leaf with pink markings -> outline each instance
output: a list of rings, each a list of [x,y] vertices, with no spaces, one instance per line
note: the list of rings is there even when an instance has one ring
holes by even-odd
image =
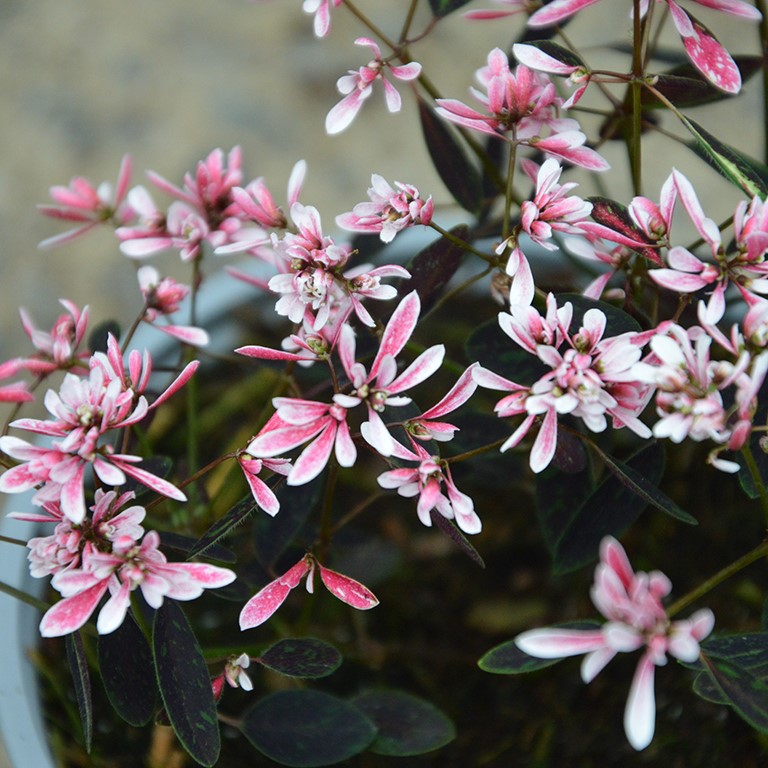
[[[379,601],[369,589],[359,582],[347,576],[324,567],[318,564],[322,581],[328,590],[339,599],[349,605],[360,610],[368,610],[378,605]]]
[[[59,601],[50,608],[44,615],[40,624],[40,632],[43,637],[59,637],[70,633],[82,627],[89,619],[107,589],[108,579],[104,579],[87,589],[72,596]]]

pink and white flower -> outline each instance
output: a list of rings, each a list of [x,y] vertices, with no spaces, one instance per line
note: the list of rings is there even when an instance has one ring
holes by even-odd
[[[79,223],[77,227],[64,233],[43,240],[38,246],[42,249],[52,248],[72,241],[86,234],[93,229],[104,224],[119,226],[126,224],[134,215],[132,208],[126,200],[132,169],[130,157],[126,155],[122,159],[115,188],[105,181],[96,187],[84,177],[76,177],[71,180],[69,187],[53,186],[48,192],[56,205],[39,205],[38,210],[44,215],[54,218]]]
[[[558,658],[586,654],[581,667],[581,677],[588,684],[618,653],[644,649],[636,669],[624,715],[624,726],[629,743],[637,750],[645,749],[652,740],[655,728],[654,669],[667,663],[667,654],[686,662],[694,662],[700,655],[699,643],[709,635],[714,625],[714,616],[709,609],[699,610],[686,620],[670,621],[661,602],[671,591],[669,579],[661,572],[634,572],[623,548],[615,539],[606,536],[600,545],[600,562],[596,569],[591,595],[594,605],[608,621],[598,629],[547,628],[530,630],[517,636],[514,641],[522,651],[537,658]]]
[[[398,468],[384,472],[377,479],[380,486],[387,489],[396,489],[399,495],[410,498],[418,495],[417,512],[420,521],[426,526],[433,525],[430,514],[433,509],[447,519],[454,519],[461,530],[469,534],[479,533],[482,528],[480,519],[476,513],[472,499],[457,488],[450,472],[450,465],[439,457],[430,455],[422,446],[414,444],[414,451],[410,451],[397,443],[392,455],[401,460],[417,462],[418,466],[411,468]]]
[[[355,232],[378,233],[383,242],[388,243],[392,241],[397,233],[404,229],[418,224],[428,225],[432,218],[434,206],[431,196],[425,200],[421,199],[417,187],[395,181],[396,191],[381,175],[373,174],[371,178],[371,187],[367,190],[370,201],[356,204],[351,212],[336,216],[336,224],[344,229]]]
[[[377,43],[369,38],[361,37],[355,40],[355,44],[370,47],[374,57],[367,65],[360,67],[357,71],[351,70],[337,81],[337,89],[345,97],[327,114],[325,126],[328,134],[335,134],[341,132],[351,124],[364,102],[371,95],[374,82],[381,81],[384,90],[387,107],[390,112],[399,112],[403,102],[396,88],[384,77],[388,71],[395,79],[404,82],[409,82],[419,77],[422,67],[418,62],[412,62],[401,65],[393,65],[382,58],[381,51]]]
[[[80,567],[57,572],[52,579],[52,585],[63,597],[44,614],[40,624],[40,632],[43,637],[56,637],[74,632],[87,622],[107,592],[111,595],[99,612],[96,628],[99,634],[110,634],[122,624],[130,604],[131,592],[140,588],[145,601],[153,608],[158,609],[166,598],[185,601],[196,599],[206,589],[223,587],[233,582],[237,576],[231,570],[206,564],[189,562],[171,563],[160,550],[160,535],[155,531],[149,531],[140,543],[129,536],[122,536],[113,542],[111,551],[85,550]]]
[[[415,290],[405,297],[394,311],[383,332],[379,348],[368,372],[355,358],[355,338],[353,329],[346,324],[341,330],[338,348],[340,358],[351,385],[351,393],[335,395],[334,401],[345,408],[353,408],[365,401],[369,419],[361,424],[362,437],[383,456],[391,456],[396,445],[381,416],[387,406],[402,406],[411,402],[411,398],[401,394],[421,383],[439,369],[445,354],[444,344],[433,345],[419,355],[405,370],[398,374],[397,358],[414,331],[420,312],[420,300]]]
[[[378,605],[378,600],[369,589],[359,582],[345,575],[324,567],[312,554],[308,553],[285,573],[264,587],[246,603],[240,614],[240,629],[245,630],[259,626],[269,619],[285,601],[289,593],[306,577],[306,589],[311,594],[314,590],[314,576],[318,570],[321,580],[328,590],[343,602],[359,610],[368,610]]]

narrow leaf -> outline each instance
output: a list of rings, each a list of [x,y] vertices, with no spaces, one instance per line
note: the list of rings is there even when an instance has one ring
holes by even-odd
[[[666,108],[666,103],[657,97],[653,91],[657,91],[679,108],[698,106],[721,101],[733,96],[715,87],[691,64],[687,62],[657,76],[652,90],[642,89],[641,102],[644,110]],[[756,56],[735,56],[734,60],[741,73],[742,81],[746,81],[760,70],[763,58]]]
[[[644,475],[636,470],[630,463],[626,464],[610,457],[592,442],[591,447],[601,456],[607,468],[619,481],[623,485],[650,505],[684,523],[691,525],[698,525],[697,520],[688,513],[683,510]]]
[[[321,640],[314,638],[287,638],[277,642],[271,646],[258,657],[256,661],[271,670],[290,677],[303,678],[320,678],[330,675],[341,665],[342,657],[338,650],[331,645]]]
[[[743,668],[768,667],[768,632],[753,632],[721,636],[707,639],[701,646],[701,650],[705,655],[731,662]]]
[[[243,524],[258,507],[253,497],[249,494],[213,524],[191,548],[188,555],[190,558],[205,552],[211,556],[216,557],[215,545],[231,533],[234,529]],[[165,540],[165,534],[162,534],[163,540]]]
[[[217,762],[220,749],[220,738],[216,707],[209,673],[197,640],[187,619],[182,610],[175,601],[166,599],[156,612],[153,627],[153,650],[157,682],[169,721],[180,742],[194,760],[204,766],[212,766]]]
[[[438,174],[448,190],[462,207],[471,213],[478,213],[482,205],[483,195],[481,177],[475,166],[470,163],[454,131],[423,101],[419,99],[419,110],[423,134],[432,161]]]
[[[399,757],[419,755],[441,748],[454,739],[456,735],[454,724],[443,712],[428,702],[401,691],[367,691],[355,697],[351,702],[368,717],[379,730],[369,750],[377,754]]]
[[[93,730],[93,705],[89,671],[82,637],[79,631],[65,635],[65,642],[67,658],[74,683],[76,698],[82,726],[84,744],[86,752],[90,753],[92,744]]]
[[[642,245],[631,246],[636,252],[653,263],[660,263],[660,258],[656,248],[643,231],[639,229],[629,214],[628,208],[619,202],[601,196],[594,196],[586,198],[592,205],[591,217],[599,224],[633,241],[640,243]]]
[[[556,60],[568,66],[572,66],[587,69],[586,65],[580,57],[572,51],[550,40],[540,39],[538,40],[528,40],[525,44],[536,48]]]
[[[100,635],[98,639],[98,655],[100,672],[108,699],[119,716],[129,724],[139,727],[149,722],[155,712],[157,689],[153,666],[152,651],[146,638],[129,613],[119,628],[108,635]]]
[[[768,166],[742,153],[738,150],[722,142],[699,125],[685,116],[679,115],[683,123],[694,136],[694,141],[689,145],[694,151],[723,176],[750,196],[758,196],[765,199],[768,189]]]
[[[416,290],[421,300],[422,316],[427,312],[442,292],[459,267],[465,253],[463,249],[446,238],[440,237],[417,254],[406,267],[412,276],[408,282],[408,288]],[[469,240],[469,228],[465,225],[460,225],[450,230],[451,234],[460,240]]]
[[[438,528],[457,544],[460,549],[472,560],[482,568],[484,568],[485,564],[480,554],[453,522],[445,517],[434,509],[430,510],[430,518],[433,524]]]
[[[566,506],[561,511],[556,522],[564,527],[553,548],[553,567],[555,573],[560,574],[571,572],[596,559],[598,555],[600,542],[607,535],[620,536],[637,518],[649,503],[644,495],[636,493],[627,473],[631,471],[633,478],[640,478],[644,484],[651,487],[661,479],[664,466],[663,447],[653,441],[637,452],[622,466],[626,471],[606,477],[597,487],[579,506],[574,508],[569,519]],[[550,537],[556,532],[552,530]]]
[[[359,754],[370,745],[376,734],[375,725],[353,705],[327,693],[313,690],[300,689],[280,691],[259,700],[245,712],[239,728],[255,748],[271,759],[283,765],[299,768],[310,768],[335,764]]]
[[[280,504],[280,511],[274,518],[262,513],[255,518],[253,526],[253,539],[258,562],[267,569],[273,565],[302,529],[312,511],[316,509],[321,500],[325,481],[325,472],[313,481],[299,486],[282,485],[275,491]]]

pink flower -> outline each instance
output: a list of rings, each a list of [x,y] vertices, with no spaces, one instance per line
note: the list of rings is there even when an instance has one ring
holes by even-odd
[[[557,160],[549,158],[536,170],[535,164],[531,163],[526,169],[531,175],[535,174],[536,190],[533,200],[523,201],[521,208],[521,228],[530,236],[532,240],[548,250],[554,250],[558,247],[550,242],[554,231],[578,235],[580,231],[576,225],[588,217],[592,209],[592,204],[577,197],[567,194],[579,184],[571,182],[562,185],[558,183],[562,172],[562,167]]]
[[[367,192],[371,202],[357,203],[351,212],[336,216],[336,224],[344,229],[355,232],[378,232],[381,240],[386,243],[391,242],[399,231],[417,224],[428,225],[432,218],[434,206],[431,196],[425,200],[420,199],[418,190],[414,186],[395,182],[398,192],[380,175],[374,173],[371,178],[372,185]]]
[[[402,65],[392,65],[383,59],[379,46],[370,38],[360,37],[355,40],[355,44],[370,47],[374,57],[369,63],[356,71],[352,70],[337,81],[337,89],[345,97],[327,114],[325,126],[328,134],[339,133],[349,126],[362,106],[363,102],[371,95],[374,81],[381,81],[385,93],[386,103],[390,112],[400,111],[402,101],[400,95],[393,85],[383,76],[388,70],[394,78],[403,82],[409,82],[417,78],[421,72],[422,66],[415,62]]]
[[[361,583],[347,576],[329,569],[320,564],[312,554],[307,553],[302,559],[281,576],[268,584],[249,600],[243,608],[240,615],[240,629],[244,630],[256,627],[268,620],[283,603],[292,589],[298,586],[302,579],[306,576],[306,587],[308,592],[313,593],[315,570],[319,570],[321,580],[329,591],[345,603],[359,610],[368,610],[378,605],[378,599]]]
[[[302,8],[305,13],[314,14],[314,32],[317,37],[325,37],[328,33],[330,29],[330,11],[332,2],[334,7],[338,7],[343,0],[304,0]]]
[[[31,357],[15,360],[17,367],[39,375],[46,375],[56,370],[69,371],[79,374],[87,371],[87,360],[91,354],[87,351],[78,349],[85,337],[89,315],[89,308],[78,309],[76,305],[62,298],[59,302],[66,308],[67,314],[60,315],[49,333],[36,328],[31,318],[24,309],[19,309],[23,328],[38,352]]]
[[[488,65],[476,71],[476,78],[485,89],[485,93],[472,88],[471,93],[487,111],[480,112],[455,99],[438,99],[436,112],[446,119],[465,128],[521,144],[528,145],[577,165],[597,171],[607,170],[610,166],[596,151],[584,146],[587,137],[580,130],[576,120],[557,116],[563,101],[557,95],[554,85],[547,75],[538,73],[520,63],[513,73],[510,69],[507,55],[497,47],[488,54]]]
[[[477,385],[473,376],[474,370],[479,367],[479,363],[473,363],[463,373],[451,389],[439,402],[416,417],[409,418],[403,425],[410,438],[418,440],[434,440],[443,442],[451,440],[458,429],[455,425],[445,422],[435,420],[456,410],[468,400],[476,389]]]
[[[493,0],[498,4],[504,6],[509,6],[510,10],[480,10],[465,12],[463,16],[469,19],[484,20],[491,20],[514,15],[523,12],[530,13],[540,6],[539,0]]]
[[[666,2],[675,27],[680,35],[687,53],[693,64],[713,85],[729,93],[737,93],[741,86],[741,78],[738,68],[726,50],[706,29],[687,14],[675,0],[655,0],[659,2]],[[527,23],[532,27],[542,27],[557,24],[600,0],[555,0],[533,14]],[[692,0],[700,5],[738,17],[754,21],[759,20],[762,16],[757,9],[741,0]],[[643,17],[647,14],[651,0],[643,0],[640,5],[640,12]]]
[[[317,332],[332,320],[338,329],[352,311],[366,325],[372,327],[376,324],[362,304],[361,297],[387,301],[398,294],[394,287],[381,284],[381,277],[411,277],[407,270],[397,265],[385,265],[371,269],[366,265],[343,271],[352,252],[349,247],[337,245],[332,238],[323,235],[320,216],[316,208],[295,203],[291,209],[291,216],[299,231],[295,233],[287,233],[280,241],[273,235],[274,248],[278,258],[284,265],[285,271],[272,277],[268,284],[269,289],[282,295],[276,305],[277,314],[286,316],[294,323],[312,319],[312,329]]]
[[[655,727],[654,669],[667,663],[667,654],[686,662],[695,661],[699,655],[699,643],[711,633],[715,618],[709,609],[698,610],[689,619],[671,622],[660,601],[671,592],[671,583],[662,572],[634,572],[622,546],[613,537],[605,537],[600,545],[600,562],[596,569],[591,595],[593,603],[608,621],[598,629],[584,630],[561,628],[536,629],[525,632],[515,638],[516,645],[524,652],[538,658],[557,658],[586,654],[581,667],[581,677],[588,684],[617,653],[644,648],[633,679],[624,715],[624,726],[629,743],[638,751],[650,745]]]
[[[55,637],[74,632],[86,623],[105,594],[109,591],[110,597],[100,610],[97,621],[98,634],[110,634],[122,624],[130,604],[130,593],[138,588],[151,608],[160,608],[165,597],[177,600],[193,600],[200,596],[204,589],[223,587],[233,582],[237,576],[231,570],[202,563],[169,563],[159,548],[160,538],[156,531],[149,531],[140,544],[130,536],[123,536],[114,541],[111,551],[106,552],[93,549],[84,552],[81,567],[58,572],[52,579],[52,586],[58,590],[64,598],[53,605],[44,615],[39,626],[42,637]]]
[[[246,452],[242,452],[237,458],[254,499],[261,508],[271,516],[275,516],[279,510],[280,504],[274,493],[266,483],[258,477],[263,468],[282,475],[290,474],[290,462],[285,459],[258,459],[251,456]]]
[[[419,466],[412,468],[398,468],[382,473],[378,478],[378,482],[381,487],[389,489],[397,489],[398,494],[405,497],[418,496],[417,513],[420,521],[427,526],[432,526],[430,513],[433,509],[447,519],[454,519],[461,530],[469,534],[479,533],[483,525],[475,511],[472,499],[457,488],[450,473],[450,464],[436,456],[430,456],[426,450],[419,445],[414,445],[414,452],[396,444],[393,454],[397,459],[417,462]]]
[[[322,472],[335,448],[336,459],[342,467],[352,467],[357,459],[357,453],[347,422],[347,409],[336,403],[327,404],[302,399],[277,397],[272,400],[277,412],[261,432],[251,441],[246,450],[249,455],[259,458],[269,458],[279,456],[306,442],[311,441],[296,460],[287,477],[287,485],[299,485],[309,482]]]
[[[505,451],[519,443],[541,417],[541,423],[529,458],[533,472],[540,472],[548,466],[554,456],[557,442],[558,415],[570,414],[581,419],[592,432],[600,432],[606,429],[608,415],[616,428],[626,426],[642,437],[649,437],[651,432],[638,418],[652,392],[650,385],[638,381],[633,366],[639,361],[646,334],[628,333],[603,339],[607,320],[602,310],[591,308],[584,314],[583,325],[576,334],[571,334],[561,320],[570,317],[570,309],[560,316],[553,299],[548,299],[548,313],[546,319],[530,308],[513,306],[511,315],[499,314],[499,326],[520,346],[535,355],[551,370],[530,386],[519,384],[483,368],[474,369],[474,378],[480,386],[511,392],[496,404],[495,410],[501,418],[526,414],[525,418],[500,449]],[[554,343],[542,344],[535,341],[543,336],[555,339]]]
[[[56,205],[39,205],[38,210],[43,214],[50,217],[80,223],[76,228],[42,241],[38,246],[43,249],[55,247],[72,241],[84,235],[99,225],[109,223],[119,226],[126,224],[133,216],[133,210],[125,200],[132,171],[130,157],[126,155],[122,160],[115,188],[105,182],[96,187],[84,177],[76,177],[71,180],[69,187],[59,186],[50,187],[49,192]]]
[[[420,311],[420,299],[415,291],[407,295],[394,311],[383,332],[379,348],[368,372],[361,363],[355,361],[355,338],[353,329],[345,324],[341,331],[338,348],[340,358],[351,385],[351,392],[347,394],[336,394],[334,401],[345,408],[352,408],[365,401],[369,419],[361,424],[362,437],[383,456],[392,455],[395,443],[380,415],[387,406],[402,406],[411,402],[410,397],[403,397],[402,393],[424,381],[440,367],[445,353],[444,345],[434,345],[423,352],[403,371],[398,375],[397,357],[408,341],[416,326]]]
[[[137,269],[137,276],[141,292],[144,298],[145,308],[144,319],[154,327],[163,332],[188,344],[199,346],[207,345],[209,338],[207,332],[197,327],[172,324],[163,324],[155,322],[159,317],[172,314],[179,310],[179,304],[189,293],[189,287],[179,283],[168,277],[161,278],[159,273],[153,266],[145,265]]]
[[[578,85],[577,89],[562,105],[562,109],[569,109],[577,103],[585,92],[590,80],[590,72],[580,65],[568,65],[546,53],[537,46],[519,43],[512,46],[513,54],[517,61],[534,70],[551,74],[567,77],[572,84]]]

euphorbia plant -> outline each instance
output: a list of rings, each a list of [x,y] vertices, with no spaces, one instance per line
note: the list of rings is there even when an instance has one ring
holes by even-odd
[[[191,757],[204,766],[219,762],[220,720],[274,761],[288,765],[328,765],[368,752],[409,757],[443,747],[456,734],[442,707],[459,720],[455,764],[488,764],[481,732],[462,738],[462,715],[442,681],[430,691],[378,690],[375,674],[392,686],[392,655],[417,653],[417,641],[388,635],[386,616],[412,610],[430,568],[418,566],[418,524],[468,558],[451,565],[477,602],[495,587],[491,570],[477,571],[486,550],[512,568],[510,552],[549,553],[553,577],[585,573],[599,557],[590,598],[606,623],[574,623],[582,578],[559,610],[542,582],[536,618],[553,617],[556,626],[526,630],[480,656],[480,669],[507,675],[546,667],[561,657],[583,654],[582,679],[591,682],[618,652],[640,652],[623,721],[630,747],[651,750],[656,724],[654,670],[673,657],[694,672],[694,693],[731,709],[761,734],[768,730],[768,627],[756,609],[722,621],[707,604],[741,583],[733,577],[768,554],[763,529],[768,519],[765,380],[768,371],[767,166],[688,117],[687,109],[735,96],[766,61],[728,53],[709,29],[678,2],[627,1],[631,52],[623,69],[606,69],[600,56],[621,29],[576,51],[564,27],[576,13],[597,13],[596,0],[498,0],[499,9],[466,9],[466,0],[410,0],[394,38],[351,1],[304,2],[318,36],[331,35],[333,14],[354,14],[373,59],[337,81],[343,99],[327,113],[327,133],[349,131],[374,88],[382,87],[391,113],[410,95],[418,104],[424,140],[403,142],[403,179],[409,171],[407,152],[427,149],[446,188],[425,192],[419,179],[387,180],[372,167],[368,199],[337,215],[333,234],[301,189],[311,162],[295,161],[282,206],[262,177],[245,182],[240,149],[213,151],[178,185],[150,171],[150,188],[132,185],[130,159],[122,160],[115,191],[79,178],[52,191],[42,213],[77,225],[42,245],[67,245],[97,226],[113,227],[121,254],[137,261],[173,252],[191,267],[188,287],[145,264],[138,268],[137,316],[126,330],[88,336],[89,311],[70,301],[49,334],[21,315],[35,350],[0,365],[0,399],[15,405],[0,441],[3,493],[35,490],[30,507],[12,515],[53,529],[28,540],[32,576],[50,578],[58,597],[47,606],[39,628],[45,637],[66,636],[88,748],[93,718],[86,668],[95,634],[99,670],[115,712],[134,725],[168,722]],[[280,322],[279,338],[248,327],[238,345],[215,350],[197,316],[198,292],[221,257],[236,254],[230,279],[246,281]],[[461,91],[439,93],[430,75],[426,40],[448,16],[465,25],[494,20],[499,36],[465,103]],[[644,137],[657,130],[710,165],[744,195],[734,208],[705,212],[691,178],[670,166],[660,191],[644,189]],[[687,463],[738,498],[752,525],[723,538],[715,513],[699,515],[673,483]],[[672,582],[660,570],[634,571],[618,537],[626,537],[633,558],[669,570],[668,530],[694,548],[715,537],[723,555],[681,576],[689,591],[665,606]],[[297,678],[321,678],[337,670],[340,658],[334,640],[363,671],[328,690],[300,685],[269,695],[253,664]],[[702,0],[690,4],[738,17],[766,43],[760,2]],[[159,361],[134,345],[139,324],[152,325],[180,344],[175,359]],[[609,197],[626,182],[604,157],[608,141],[625,144],[632,197]],[[390,568],[380,549],[367,550],[379,519],[405,563]],[[664,24],[673,24],[685,49],[671,69],[657,43]],[[464,637],[424,652],[420,664],[476,646]],[[572,169],[600,176],[601,196],[581,197]],[[440,616],[442,637],[452,637],[452,610],[432,594],[429,613]],[[524,519],[524,547],[511,540],[499,506]],[[298,596],[303,581],[311,594],[316,574],[338,602]],[[231,710],[226,686],[247,690],[256,702]],[[44,387],[45,417],[19,415]],[[388,600],[375,596],[367,580],[399,584]],[[400,246],[410,228],[429,243],[423,249]],[[152,371],[171,366],[175,376],[160,385]],[[567,764],[566,743],[545,754]],[[410,622],[417,629],[434,621],[424,611]],[[200,361],[221,365],[206,380]],[[594,135],[582,116],[602,119]],[[235,404],[227,424],[218,408]],[[568,285],[553,267],[568,265]]]

